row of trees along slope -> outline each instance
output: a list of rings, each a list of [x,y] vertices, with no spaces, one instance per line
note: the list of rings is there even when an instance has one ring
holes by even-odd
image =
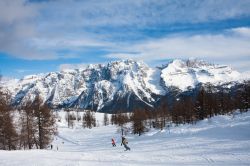
[[[120,113],[111,115],[111,124],[122,126],[126,123],[131,122],[132,126],[132,133],[140,135],[151,127],[163,129],[163,128],[168,127],[173,124],[178,125],[178,124],[189,123],[193,124],[200,120],[211,117],[217,115],[229,114],[236,110],[243,112],[247,111],[250,107],[250,81],[245,81],[244,83],[236,85],[235,87],[228,88],[216,87],[211,85],[211,84],[201,87],[195,92],[191,96],[190,94],[182,95],[178,96],[175,100],[170,102],[166,98],[162,100],[158,107],[150,110],[141,108],[135,109],[132,113],[128,114]]]
[[[164,97],[158,107],[150,109],[139,108],[132,110],[134,111],[126,114],[126,110],[119,110],[114,114],[112,114],[110,120],[107,115],[108,114],[104,114],[103,123],[105,126],[110,124],[119,126],[119,127],[123,128],[126,123],[130,123],[133,134],[141,134],[146,131],[150,128],[157,128],[162,129],[166,127],[170,127],[172,124],[176,125],[185,123],[189,123],[194,124],[198,121],[207,118],[211,118],[212,116],[226,114],[231,113],[236,110],[240,110],[242,112],[247,111],[250,106],[250,81],[246,81],[242,84],[238,84],[235,86],[230,88],[224,87],[218,87],[208,84],[204,86],[199,87],[191,92],[181,94],[172,100]],[[96,121],[94,113],[90,111],[85,111],[82,118],[83,127],[91,128],[96,126]],[[74,109],[66,109],[67,113],[66,118],[69,127],[73,127],[74,120],[80,120],[79,111],[76,117],[74,114]]]
[[[30,149],[34,148],[41,149],[47,148],[47,147],[53,139],[53,135],[56,134],[57,130],[55,123],[55,118],[51,110],[47,106],[42,103],[42,101],[38,95],[35,98],[33,102],[29,102],[24,106],[20,109],[15,109],[11,107],[11,100],[10,96],[8,92],[4,92],[0,86],[0,149],[5,150],[26,149]]]

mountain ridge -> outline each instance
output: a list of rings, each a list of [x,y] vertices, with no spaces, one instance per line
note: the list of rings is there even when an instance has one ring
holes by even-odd
[[[219,86],[225,84],[228,86],[235,83],[239,83],[250,79],[249,74],[243,75],[227,66],[210,64],[203,61],[194,59],[185,61],[177,59],[170,62],[161,68],[154,68],[150,67],[141,61],[126,60],[110,62],[105,65],[103,64],[88,65],[86,68],[70,70],[63,70],[59,72],[51,72],[46,74],[42,74],[26,76],[22,79],[5,83],[4,86],[11,94],[14,107],[23,105],[29,100],[33,100],[38,93],[44,102],[53,108],[79,108],[88,109],[105,112],[113,112],[119,110],[133,110],[137,106],[154,108],[155,104],[161,97],[166,95],[171,87],[175,87],[182,92],[195,88],[197,85],[209,83]]]

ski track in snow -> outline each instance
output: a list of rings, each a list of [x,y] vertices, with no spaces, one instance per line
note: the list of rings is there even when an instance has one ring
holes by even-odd
[[[166,129],[162,131],[152,129],[147,133],[141,136],[136,136],[128,133],[127,137],[131,151],[124,151],[124,147],[120,145],[120,134],[116,132],[118,128],[112,125],[96,127],[91,129],[82,129],[80,122],[72,129],[67,128],[67,124],[64,119],[64,112],[59,112],[63,122],[58,123],[59,129],[59,135],[53,140],[53,150],[32,150],[0,151],[0,165],[7,166],[58,166],[94,166],[98,165],[103,166],[137,166],[148,165],[152,166],[181,165],[245,165],[250,165],[250,112],[239,114],[232,116],[218,116],[208,120],[199,121],[196,125],[182,125],[175,127],[170,127],[170,131]],[[97,121],[102,122],[103,114],[97,113]],[[116,141],[116,147],[111,147],[111,140],[112,136]],[[59,148],[57,152],[56,147]]]

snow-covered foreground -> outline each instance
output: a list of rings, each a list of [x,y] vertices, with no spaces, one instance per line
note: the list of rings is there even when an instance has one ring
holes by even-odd
[[[121,165],[193,165],[250,165],[250,111],[246,113],[227,116],[218,116],[211,119],[202,121],[194,125],[184,125],[176,127],[172,127],[168,130],[161,131],[153,130],[141,136],[137,136],[128,134],[127,137],[132,151],[124,151],[124,147],[120,146],[120,135],[117,131],[117,127],[113,126],[102,126],[91,129],[82,129],[79,125],[72,129],[68,129],[64,121],[59,124],[59,134],[53,143],[53,150],[0,151],[0,164],[5,166],[9,165],[14,166],[43,165],[47,166],[51,165],[55,166],[57,165],[62,166],[81,165],[85,166],[98,165],[104,166]],[[111,139],[113,136],[117,142],[117,147],[111,147]],[[56,147],[59,148],[57,152]]]

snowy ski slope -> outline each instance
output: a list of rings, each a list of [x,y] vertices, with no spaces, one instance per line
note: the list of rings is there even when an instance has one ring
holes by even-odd
[[[127,135],[131,151],[124,151],[124,147],[120,146],[120,133],[117,132],[118,128],[114,126],[102,126],[102,118],[103,114],[97,112],[97,117],[100,127],[89,129],[82,129],[79,124],[73,129],[68,129],[64,120],[64,112],[59,113],[63,120],[58,124],[59,128],[59,134],[53,143],[53,150],[36,150],[0,151],[0,165],[9,166],[81,166],[94,166],[98,165],[103,166],[128,166],[161,165],[219,165],[223,166],[234,165],[250,165],[250,111],[242,114],[236,113],[233,115],[218,116],[211,119],[201,121],[194,125],[182,125],[177,127],[173,126],[168,129],[161,131],[153,129],[141,136],[137,136],[130,134]],[[117,147],[111,147],[111,137],[114,137],[117,143]],[[56,147],[59,148],[57,152]]]

